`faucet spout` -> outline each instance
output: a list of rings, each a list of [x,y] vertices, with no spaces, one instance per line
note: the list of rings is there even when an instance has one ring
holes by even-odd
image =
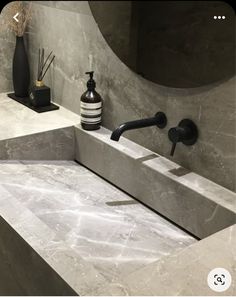
[[[115,141],[119,141],[120,137],[123,133],[124,132],[127,130],[130,130],[128,129],[128,125],[127,125],[128,123],[124,123],[122,124],[112,132],[110,139],[114,140]]]
[[[167,123],[167,119],[164,113],[162,112],[158,112],[154,117],[150,118],[143,119],[131,121],[127,122],[122,124],[112,132],[112,134],[110,138],[115,141],[119,141],[121,135],[126,131],[135,129],[148,127],[152,126],[156,126],[160,128],[164,128],[165,127]]]

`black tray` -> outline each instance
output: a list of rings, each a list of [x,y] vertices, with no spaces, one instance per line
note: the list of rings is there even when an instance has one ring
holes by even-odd
[[[9,98],[10,98],[16,101],[33,110],[38,113],[40,113],[54,110],[58,110],[59,108],[60,107],[52,103],[50,105],[43,107],[35,107],[30,104],[30,100],[29,97],[18,97],[13,93],[9,93],[11,94],[7,94]]]

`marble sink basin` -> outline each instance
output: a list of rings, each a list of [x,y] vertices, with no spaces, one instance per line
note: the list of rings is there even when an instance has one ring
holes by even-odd
[[[196,242],[197,240],[159,215],[150,210],[134,199],[116,188],[84,167],[72,161],[3,161],[0,165],[0,213],[8,223],[5,228],[13,228],[16,236],[12,235],[5,242],[2,238],[0,250],[5,251],[10,244],[10,238],[17,242],[10,250],[9,259],[16,258],[18,262],[13,272],[18,273],[17,269],[25,269],[29,274],[31,270],[37,270],[39,274],[34,276],[45,282],[51,278],[47,276],[50,272],[55,284],[60,281],[60,285],[55,291],[53,285],[49,291],[42,292],[48,294],[53,292],[57,295],[70,295],[75,291],[83,295],[96,290],[105,285],[114,282],[159,259],[182,249]],[[22,255],[19,259],[16,251],[13,247],[21,245]],[[74,291],[66,288],[66,283],[70,284]],[[24,284],[26,280],[17,277],[17,280]],[[52,267],[44,267],[42,263],[46,263]],[[38,290],[42,284],[38,283]],[[62,279],[57,279],[59,274]]]
[[[229,270],[234,274],[233,262],[235,258],[234,247],[234,242],[231,238],[235,231],[236,214],[235,193],[224,188],[122,137],[118,143],[110,140],[111,131],[104,128],[90,132],[81,129],[78,116],[64,109],[39,116],[24,107],[18,107],[3,94],[0,98],[0,111],[7,113],[7,121],[11,123],[11,129],[0,131],[0,198],[0,262],[0,286],[4,295],[131,295],[140,292],[144,295],[174,295],[180,292],[178,282],[171,287],[164,285],[173,271],[173,259],[181,264],[176,273],[180,274],[186,257],[191,259],[191,265],[183,270],[190,271],[198,264],[206,270],[217,264],[214,255],[201,262],[200,253],[212,255],[211,242],[217,242],[217,253],[229,254],[226,261],[222,258],[220,264],[226,263]],[[182,290],[188,294],[210,295],[209,287],[201,286],[201,290],[194,292],[190,287]],[[141,280],[147,271],[151,277],[146,285]],[[197,282],[189,273],[183,279],[189,278],[187,283]],[[161,285],[155,286],[155,281],[157,273]],[[165,273],[159,278],[159,269],[164,269]],[[14,281],[14,286],[8,285]],[[5,122],[0,123],[3,128]],[[41,120],[44,124],[39,126]]]

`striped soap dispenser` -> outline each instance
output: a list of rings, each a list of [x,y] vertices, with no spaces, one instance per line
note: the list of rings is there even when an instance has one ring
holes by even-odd
[[[100,128],[102,116],[102,99],[100,95],[95,91],[96,85],[96,83],[93,78],[94,70],[89,72],[84,73],[87,74],[91,77],[90,78],[87,83],[87,90],[86,92],[82,94],[80,104],[81,125],[84,130],[96,130]]]

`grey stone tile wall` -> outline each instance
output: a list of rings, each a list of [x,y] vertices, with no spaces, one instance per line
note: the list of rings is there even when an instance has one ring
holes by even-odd
[[[7,92],[11,90],[12,90],[12,60],[14,51],[15,41],[13,34],[1,30],[1,27],[0,30],[0,92]],[[1,26],[1,14],[0,16],[0,28]]]
[[[48,53],[52,49],[56,55],[56,60],[45,81],[52,89],[53,98],[56,102],[79,114],[80,95],[85,91],[86,81],[85,71],[94,70],[97,83],[97,90],[104,99],[103,125],[111,130],[124,121],[153,116],[157,111],[161,110],[165,112],[168,118],[168,126],[163,130],[153,127],[127,132],[124,136],[174,161],[182,166],[203,176],[235,192],[236,186],[236,175],[235,171],[236,159],[236,134],[235,77],[223,82],[205,87],[192,89],[177,89],[160,86],[142,78],[126,67],[111,50],[102,36],[92,15],[87,1],[68,2],[60,1],[39,1],[34,4],[35,12],[29,28],[28,40],[31,65],[31,73],[36,74],[37,54],[39,46],[44,47]],[[170,157],[171,144],[168,139],[167,134],[169,128],[177,125],[182,118],[189,118],[195,121],[199,129],[199,140],[194,146],[188,147],[178,144],[174,158]]]

